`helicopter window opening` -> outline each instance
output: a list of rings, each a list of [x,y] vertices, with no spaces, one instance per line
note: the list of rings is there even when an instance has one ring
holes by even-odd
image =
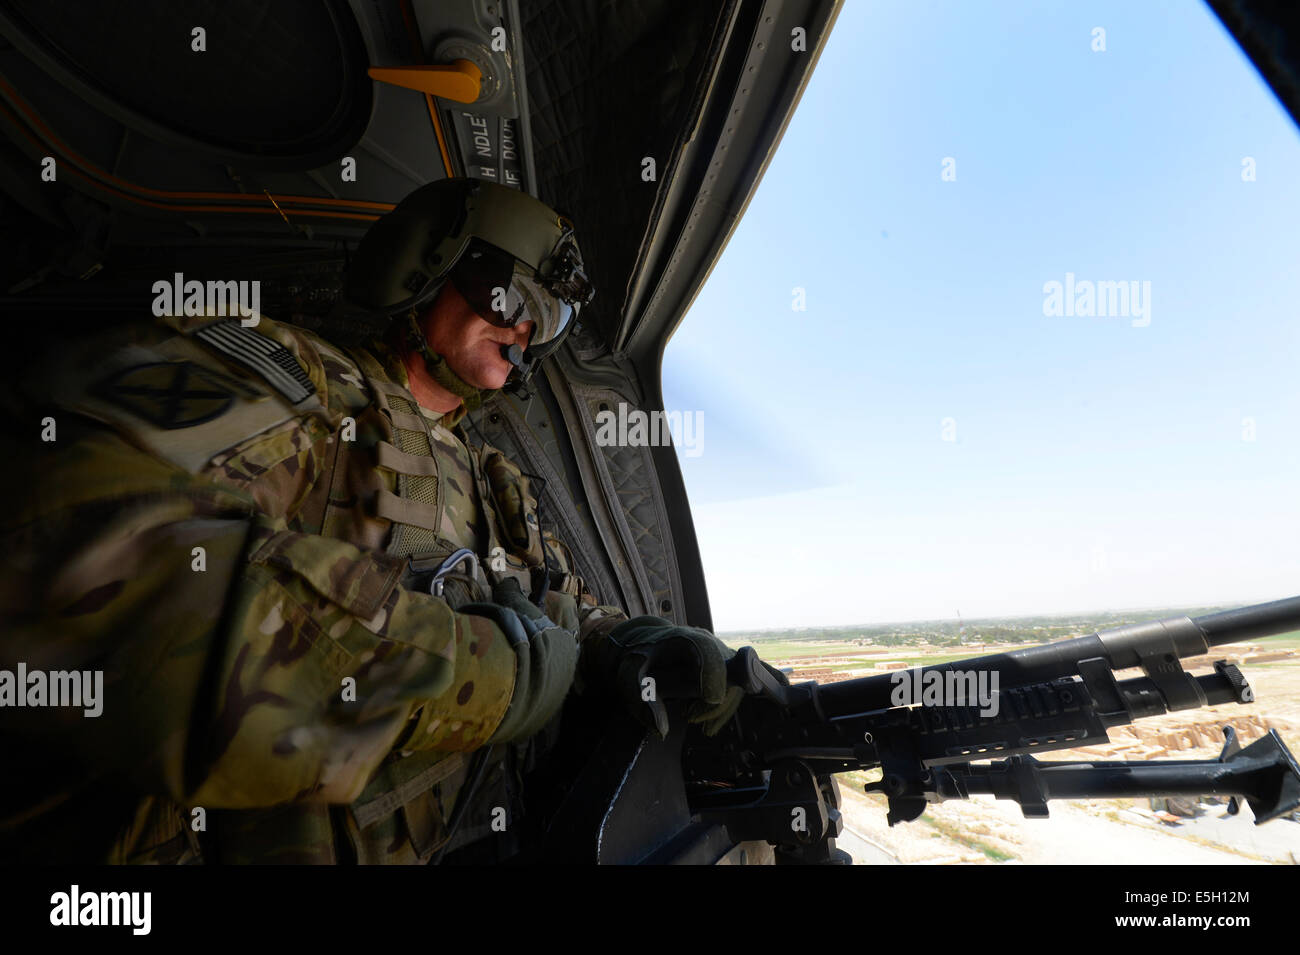
[[[1300,289],[1295,222],[1300,220],[1300,140],[1295,125],[1230,35],[1206,6],[1105,3],[1087,6],[845,3],[781,142],[729,242],[667,348],[662,372],[666,408],[701,412],[704,439],[695,456],[680,455],[716,630],[728,634],[930,620],[961,622],[961,642],[977,642],[973,618],[1239,605],[1291,593],[1300,561],[1294,530],[1300,523],[1300,397],[1293,386],[1300,333],[1292,314]],[[1092,29],[1106,25],[1100,50]]]

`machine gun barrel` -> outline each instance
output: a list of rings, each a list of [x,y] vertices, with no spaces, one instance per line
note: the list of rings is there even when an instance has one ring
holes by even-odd
[[[921,674],[955,671],[996,671],[1003,690],[1081,675],[1083,661],[1100,660],[1110,671],[1141,666],[1147,677],[1119,682],[1134,717],[1207,704],[1207,691],[1213,702],[1226,702],[1234,696],[1243,702],[1235,668],[1202,679],[1199,693],[1193,679],[1178,668],[1176,660],[1206,654],[1210,647],[1300,629],[1300,596],[1260,604],[1192,618],[1185,616],[1126,626],[1053,643],[919,668]],[[898,678],[895,672],[818,686],[815,692],[817,708],[824,717],[835,718],[890,708]]]
[[[1261,638],[1296,629],[1300,620],[1300,595],[1261,604],[1214,613],[1195,618],[1196,623],[1202,630],[1211,646]]]

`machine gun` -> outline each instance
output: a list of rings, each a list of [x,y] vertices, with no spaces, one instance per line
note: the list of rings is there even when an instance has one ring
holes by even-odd
[[[626,726],[607,724],[546,829],[549,859],[625,863],[744,861],[774,846],[776,862],[831,863],[850,861],[833,843],[842,828],[836,772],[878,768],[882,777],[865,789],[886,794],[890,825],[917,819],[929,803],[983,793],[1017,801],[1027,817],[1046,817],[1048,799],[1201,794],[1230,795],[1230,813],[1245,799],[1259,824],[1300,807],[1300,766],[1274,730],[1243,749],[1229,726],[1219,759],[1097,762],[1040,762],[1037,752],[1107,743],[1107,729],[1166,712],[1217,704],[1254,702],[1253,692],[1236,665],[1219,660],[1210,674],[1189,675],[1178,661],[1206,654],[1211,647],[1300,629],[1300,596],[1191,619],[1187,616],[1128,626],[1040,646],[824,685],[813,682],[792,685],[746,647],[730,662],[731,676],[749,692],[736,717],[716,738],[706,738],[696,729],[671,733],[665,741]],[[909,682],[914,687],[994,687],[979,699],[899,700]],[[1118,680],[1114,671],[1140,667],[1144,675]]]

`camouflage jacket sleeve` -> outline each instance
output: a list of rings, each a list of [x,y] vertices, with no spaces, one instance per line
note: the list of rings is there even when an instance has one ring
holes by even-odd
[[[575,565],[568,547],[557,538],[548,534],[546,538],[546,551],[554,582],[559,585],[548,592],[544,608],[550,618],[566,628],[576,632],[580,643],[584,643],[594,635],[606,633],[628,617],[619,606],[599,604],[582,579],[574,573]]]
[[[103,673],[98,712],[64,706],[0,710],[0,718],[49,771],[31,775],[0,816],[26,815],[74,790],[104,782],[127,791],[165,794],[181,805],[234,809],[299,800],[351,803],[403,733],[418,723],[422,738],[401,740],[406,749],[471,750],[487,740],[506,712],[514,686],[515,658],[502,633],[487,619],[454,613],[442,600],[400,588],[401,560],[339,540],[295,531],[247,490],[148,456],[112,430],[62,416],[56,451],[41,455],[30,439],[6,438],[5,460],[34,463],[7,470],[8,498],[25,504],[0,518],[0,670]],[[314,474],[310,448],[300,448],[299,464]]]
[[[618,606],[600,605],[577,571],[577,565],[568,546],[553,534],[542,528],[538,496],[534,491],[531,478],[510,457],[491,445],[484,444],[477,452],[486,480],[485,502],[492,512],[500,540],[513,557],[529,567],[538,568],[545,564],[550,572],[550,584],[544,608],[550,618],[561,626],[578,634],[580,643],[594,632],[607,630],[627,617]]]

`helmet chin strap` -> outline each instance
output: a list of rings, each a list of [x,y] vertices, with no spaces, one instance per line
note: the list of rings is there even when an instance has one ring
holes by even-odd
[[[485,399],[496,392],[491,389],[480,389],[466,382],[456,374],[442,356],[432,351],[419,325],[416,310],[411,308],[407,317],[406,337],[408,345],[422,357],[427,371],[436,382],[461,400],[467,413],[478,409]]]

